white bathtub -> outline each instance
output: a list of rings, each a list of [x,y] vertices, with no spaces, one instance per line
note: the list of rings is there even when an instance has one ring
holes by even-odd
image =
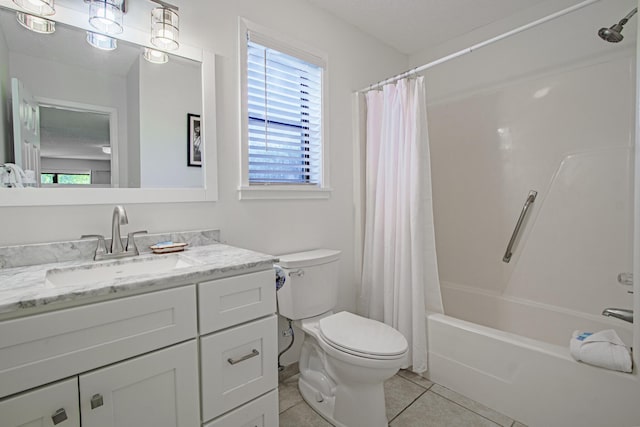
[[[507,324],[522,331],[509,332],[459,319],[448,315],[430,314],[427,318],[429,353],[429,379],[533,427],[537,426],[616,427],[640,426],[640,382],[637,369],[631,374],[610,371],[576,362],[568,351],[568,339],[576,325],[595,326],[594,331],[615,326],[608,318],[598,327],[599,318],[559,310],[548,306],[472,292],[470,296],[461,288],[442,287],[446,313],[451,306],[453,312],[466,306],[468,310],[458,314],[464,317],[483,314],[491,324],[503,318],[511,320]],[[623,325],[615,328],[626,343],[630,343],[632,329]],[[513,317],[521,319],[524,313],[526,320],[513,321]],[[465,297],[474,303],[470,306],[465,303]],[[535,335],[535,339],[521,334]]]

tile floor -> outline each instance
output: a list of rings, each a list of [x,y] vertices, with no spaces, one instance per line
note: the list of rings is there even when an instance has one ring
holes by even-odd
[[[450,427],[454,426],[465,427],[495,426],[510,427],[527,427],[522,424],[446,388],[431,382],[409,371],[401,371],[385,383],[386,411],[390,427]],[[286,377],[286,373],[282,377],[279,385],[280,417],[280,427],[330,427],[332,426],[304,402],[297,388],[298,374]]]

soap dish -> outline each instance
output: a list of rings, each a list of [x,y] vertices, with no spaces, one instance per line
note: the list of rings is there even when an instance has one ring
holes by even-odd
[[[187,243],[183,243],[163,242],[165,243],[160,243],[153,245],[149,247],[153,252],[159,254],[166,253],[183,251],[188,244]]]

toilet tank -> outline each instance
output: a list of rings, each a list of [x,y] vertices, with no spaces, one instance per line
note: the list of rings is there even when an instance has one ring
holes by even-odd
[[[338,278],[338,263],[341,251],[324,249],[319,249],[310,251],[282,255],[277,265],[285,272],[285,283],[277,292],[278,310],[279,314],[291,320],[295,320],[313,317],[331,310],[336,306],[337,300]]]

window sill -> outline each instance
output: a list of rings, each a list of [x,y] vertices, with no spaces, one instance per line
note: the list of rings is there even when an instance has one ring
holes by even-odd
[[[239,196],[239,200],[286,200],[297,199],[301,200],[306,199],[329,199],[331,194],[332,188],[327,188],[296,186],[287,186],[265,185],[263,186],[243,186],[238,188]]]

